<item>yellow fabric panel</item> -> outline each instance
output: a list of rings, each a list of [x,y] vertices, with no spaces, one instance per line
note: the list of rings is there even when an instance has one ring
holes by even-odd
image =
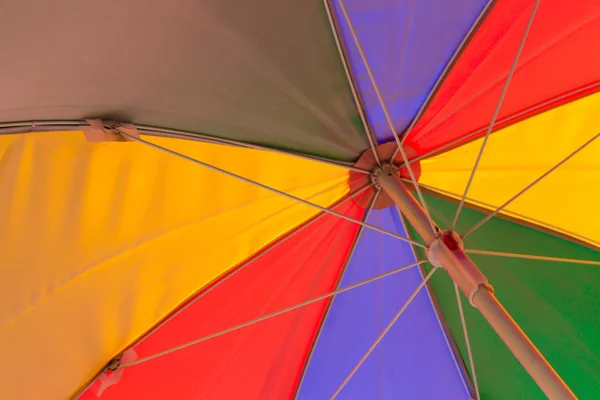
[[[471,199],[488,204],[488,208],[494,208],[501,205],[594,136],[600,132],[600,92],[575,101],[525,120],[494,133],[490,136],[468,195]],[[507,214],[518,214],[524,219],[538,223],[594,244],[600,243],[600,138],[599,138],[507,207]],[[483,139],[481,139],[422,162],[422,183],[462,196]]]
[[[273,240],[318,213],[315,209],[138,143],[87,143],[82,132],[53,132],[0,136],[0,309],[1,399],[64,399],[70,397],[113,357],[196,291]],[[275,153],[166,138],[147,138],[151,141],[325,206],[330,205],[347,193],[347,171],[343,169]]]

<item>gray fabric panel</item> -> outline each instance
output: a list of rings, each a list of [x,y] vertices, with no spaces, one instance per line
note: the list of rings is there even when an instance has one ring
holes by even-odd
[[[84,0],[14,1],[0,4],[2,19],[0,30],[0,122],[52,119],[109,118],[147,125],[209,134],[334,158],[352,160],[368,147],[321,0],[284,1],[280,0],[114,0],[94,1]]]

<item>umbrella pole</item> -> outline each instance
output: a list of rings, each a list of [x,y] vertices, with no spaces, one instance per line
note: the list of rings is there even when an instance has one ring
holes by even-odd
[[[546,395],[551,399],[575,399],[577,398],[497,299],[486,278],[463,250],[461,238],[454,232],[442,232],[436,227],[434,232],[424,209],[400,180],[394,167],[385,165],[374,172],[374,180],[394,202],[428,245],[427,256],[432,265],[444,268],[469,299],[472,305],[477,308]]]

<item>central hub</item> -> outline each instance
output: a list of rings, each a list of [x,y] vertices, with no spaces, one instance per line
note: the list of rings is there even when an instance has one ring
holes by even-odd
[[[349,182],[350,194],[356,191],[371,183],[375,186],[366,190],[364,195],[358,196],[354,202],[366,209],[372,202],[373,196],[379,189],[379,185],[377,175],[383,173],[390,173],[395,174],[405,180],[404,185],[413,192],[414,188],[410,182],[405,182],[411,180],[411,176],[405,163],[401,152],[397,151],[398,147],[396,142],[390,142],[379,145],[375,148],[378,160],[375,157],[373,150],[370,148],[364,151],[354,166],[366,171],[371,171],[371,175],[355,171],[351,171],[349,175]],[[372,208],[379,209],[391,207],[394,203],[385,192],[381,191],[375,203]],[[410,164],[414,177],[418,180],[421,174],[420,161],[412,161]],[[418,154],[411,148],[404,144],[403,151],[405,155],[409,160],[415,158]]]
[[[391,176],[398,176],[399,170],[397,166],[387,163],[383,163],[380,168],[378,165],[373,171],[370,176],[373,184],[377,189],[381,189],[381,185],[379,181],[379,177],[384,174]]]

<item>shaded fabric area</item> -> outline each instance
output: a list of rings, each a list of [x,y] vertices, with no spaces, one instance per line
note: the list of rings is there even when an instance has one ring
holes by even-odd
[[[342,399],[395,399],[399,397],[410,399],[469,399],[469,392],[446,340],[425,287],[412,302],[385,337],[352,378],[337,398]],[[298,393],[297,399],[329,399],[332,395],[423,279],[418,266],[342,294],[335,297],[320,332]],[[363,229],[352,257],[344,273],[340,286],[344,287],[371,277],[414,262],[415,257],[410,245],[379,233]],[[392,208],[371,211],[368,222],[405,236],[404,227],[396,209]]]
[[[577,7],[560,0],[541,1],[499,114],[497,128],[524,118],[534,113],[600,89],[600,54],[597,50],[597,44],[600,40],[600,3],[593,0],[578,2]],[[475,132],[468,140],[484,134],[490,122],[531,14],[535,1],[508,0],[497,1],[453,67],[421,119],[405,142],[422,154],[437,149],[450,142]],[[527,110],[535,106],[540,107],[534,111]],[[568,94],[578,89],[576,94]]]
[[[480,206],[493,210],[499,207],[575,151],[598,135],[598,111],[600,107],[600,92],[550,110],[498,131],[489,138],[468,193],[469,198]],[[516,218],[535,223],[596,245],[600,245],[600,213],[596,212],[600,198],[599,174],[600,166],[600,138],[599,137],[506,207],[503,212]],[[451,196],[460,199],[469,179],[474,164],[483,142],[482,138],[451,151],[421,162],[422,172],[420,182]],[[540,143],[549,143],[541,150]]]
[[[600,377],[597,372],[600,364],[600,327],[598,320],[600,309],[597,298],[600,287],[600,267],[593,265],[584,265],[556,262],[527,260],[481,255],[469,255],[488,278],[499,300],[578,397],[584,399],[597,398],[600,394]],[[481,397],[485,399],[547,399],[539,388],[477,310],[469,305],[467,299],[461,295],[470,338]],[[592,260],[600,261],[600,251],[500,218],[494,218],[465,239],[465,248]],[[464,359],[468,359],[453,283],[446,272],[442,271],[432,277],[432,286],[451,330],[460,348]],[[427,195],[426,199],[436,220],[445,229],[451,221],[457,207],[454,203]],[[462,212],[458,227],[461,232],[484,216],[481,212],[465,207]]]
[[[328,301],[324,300],[308,306],[276,317],[126,369],[117,385],[107,388],[100,398],[108,400],[137,398],[150,399],[174,398],[179,399],[288,399],[294,391],[307,355]],[[139,358],[150,355],[170,347],[196,339],[285,308],[333,290],[358,230],[358,225],[328,214],[298,232],[218,285],[134,348]],[[349,201],[335,209],[340,213],[360,219],[364,211]],[[82,399],[95,399],[93,386]]]
[[[487,2],[483,0],[464,0],[448,2],[443,0],[409,1],[385,0],[366,2],[362,0],[343,0],[349,16],[398,133],[404,131],[413,119],[448,62]],[[340,5],[340,0],[328,0],[333,7],[353,73],[369,121],[379,142],[383,142],[394,139],[381,106]]]
[[[318,210],[139,143],[88,143],[82,131],[0,135],[0,352],[12,362],[1,365],[0,399],[37,398],[62,400],[71,396],[112,358],[199,289],[285,233],[317,214]],[[324,206],[333,204],[348,192],[348,172],[343,169],[284,155],[236,147],[164,138],[149,138],[156,143]]]
[[[277,0],[258,0],[250,2],[231,0],[213,0],[161,2],[140,0],[91,2],[73,0],[49,3],[26,0],[4,4],[2,10],[4,22],[0,28],[0,51],[3,55],[0,65],[0,122],[101,118],[207,134],[352,161],[368,146],[322,2],[306,1],[285,4]]]

